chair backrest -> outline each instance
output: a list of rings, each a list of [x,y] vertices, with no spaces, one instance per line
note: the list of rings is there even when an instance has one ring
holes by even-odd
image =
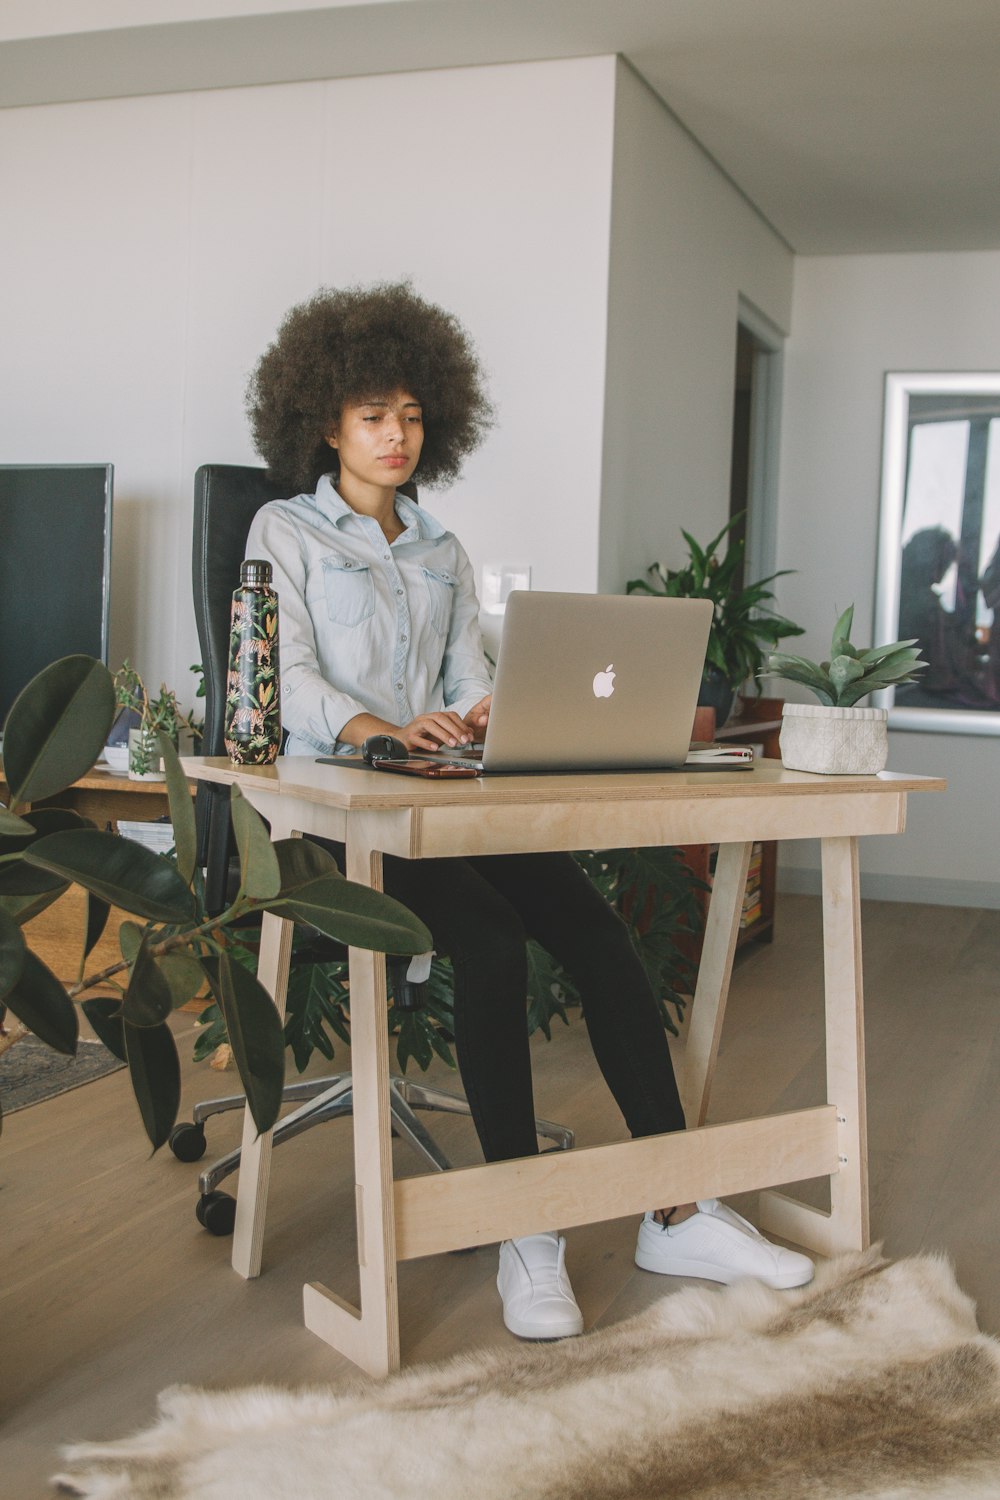
[[[195,478],[193,552],[193,599],[205,681],[205,724],[202,753],[207,756],[223,756],[231,601],[237,586],[250,525],[257,511],[272,500],[289,497],[288,487],[275,484],[261,467],[209,463],[198,468]],[[222,909],[230,848],[228,790],[201,781],[198,791],[199,860],[206,868],[206,895],[210,911]],[[400,488],[416,502],[416,487],[409,483]]]
[[[225,753],[223,738],[229,649],[230,609],[233,592],[237,588],[249,527],[258,510],[270,501],[287,497],[288,489],[269,480],[263,468],[208,463],[198,469],[195,478],[194,528],[192,561],[194,607],[205,678],[205,722],[203,754],[214,757]]]

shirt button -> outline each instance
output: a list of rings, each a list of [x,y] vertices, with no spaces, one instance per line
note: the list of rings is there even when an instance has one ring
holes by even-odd
[[[402,643],[406,643],[408,639],[407,635],[403,634],[400,639]]]
[[[395,685],[396,691],[401,691],[403,687],[403,683],[398,681]]]
[[[402,597],[404,592],[403,588],[397,588],[395,592],[398,596]]]

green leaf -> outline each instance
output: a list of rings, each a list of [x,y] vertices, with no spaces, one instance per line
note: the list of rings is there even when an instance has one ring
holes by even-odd
[[[29,837],[0,838],[0,894],[33,895],[54,891],[60,894],[66,887],[67,882],[60,877],[25,864],[22,857],[41,838],[55,832],[93,828],[93,823],[70,810],[59,808],[41,808],[30,811],[30,823],[23,824]]]
[[[346,984],[347,962],[343,960],[320,964],[303,964],[293,967],[287,991],[284,1033],[286,1045],[291,1048],[298,1072],[303,1072],[314,1050],[318,1050],[328,1060],[333,1060],[335,1053],[334,1044],[327,1032],[327,1026],[348,1046],[350,1038],[345,1015],[349,994]]]
[[[119,946],[124,960],[131,967],[135,962],[144,937],[144,929],[137,924],[126,920],[120,924],[118,936]]]
[[[251,899],[268,900],[278,895],[281,888],[281,875],[277,857],[265,822],[240,793],[239,787],[234,785],[231,790],[231,816],[240,859],[242,887]]]
[[[81,1007],[92,1029],[100,1040],[120,1061],[127,1062],[123,1024],[121,1017],[121,1004],[117,999],[109,997],[99,997],[83,1001]]]
[[[271,997],[261,983],[241,965],[232,963],[224,952],[217,958],[202,959],[202,966],[224,1015],[234,1058],[245,1090],[250,1111],[259,1132],[270,1129],[280,1112],[284,1079],[284,1038],[278,1014]]]
[[[169,735],[159,732],[158,738],[163,762],[171,821],[173,829],[177,871],[185,885],[190,885],[197,861],[197,838],[194,807],[187,780],[173,742]]]
[[[96,830],[85,830],[52,834],[30,847],[24,856],[28,862],[77,882],[112,904],[150,920],[182,923],[192,919],[194,912],[193,898],[172,861],[131,840]]]
[[[158,956],[155,960],[156,966],[170,990],[172,1009],[177,1009],[194,999],[203,987],[205,978],[200,961],[188,952],[178,950]]]
[[[840,616],[834,627],[831,650],[831,657],[834,658],[839,655],[847,654],[844,649],[845,645],[849,644],[855,607],[852,603]]]
[[[385,894],[345,879],[326,876],[299,888],[292,896],[270,904],[272,909],[285,913],[348,945],[394,954],[413,954],[426,952],[433,948],[433,940],[427,927],[404,906]]]
[[[33,833],[32,825],[24,819],[9,811],[7,807],[0,805],[0,837],[25,839]]]
[[[847,655],[837,655],[832,659],[829,671],[830,680],[833,686],[836,702],[842,702],[842,694],[850,685],[864,676],[865,669],[862,663]]]
[[[0,908],[8,914],[19,926],[23,926],[58,900],[67,887],[62,882],[56,889],[39,895],[0,895]]]
[[[102,750],[116,710],[113,679],[105,666],[90,656],[78,655],[61,659],[40,672],[18,695],[7,716],[4,738],[4,768],[13,803],[38,801],[59,792],[90,770]]]
[[[24,938],[19,926],[7,912],[0,910],[0,1001],[20,980],[24,968],[25,948]]]
[[[105,930],[110,911],[109,903],[89,891],[87,897],[87,920],[84,953],[86,957],[93,950]]]
[[[166,1023],[153,1027],[123,1026],[126,1057],[133,1090],[146,1133],[155,1151],[167,1140],[176,1120],[180,1099],[180,1065],[173,1037]]]
[[[341,878],[341,873],[332,854],[314,841],[306,838],[287,838],[273,842],[272,847],[279,864],[280,880],[280,895],[285,896],[303,885],[324,877]]]
[[[173,1008],[173,999],[170,985],[160,971],[150,950],[151,940],[148,935],[143,937],[131,967],[128,987],[122,1005],[122,1016],[128,1027],[155,1027],[163,1023]]]
[[[35,954],[25,949],[21,978],[5,995],[4,1002],[11,1012],[41,1040],[58,1052],[71,1056],[76,1054],[78,1034],[78,1018],[76,1008],[69,999],[62,984]]]
[[[58,875],[33,866],[22,858],[0,862],[0,895],[31,896],[53,892],[59,895],[67,888],[67,881]]]

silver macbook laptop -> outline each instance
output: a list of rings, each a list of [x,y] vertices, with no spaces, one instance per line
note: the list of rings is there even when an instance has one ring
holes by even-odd
[[[491,708],[481,761],[487,772],[656,769],[683,765],[688,752],[713,610],[709,600],[652,598],[640,595],[610,595],[517,591],[508,596]]]

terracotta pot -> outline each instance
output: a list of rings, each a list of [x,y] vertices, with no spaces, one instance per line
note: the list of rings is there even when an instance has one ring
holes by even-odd
[[[786,768],[825,774],[874,774],[884,769],[888,757],[887,710],[879,708],[833,707],[816,704],[786,704],[783,709],[780,742],[782,761]]]

